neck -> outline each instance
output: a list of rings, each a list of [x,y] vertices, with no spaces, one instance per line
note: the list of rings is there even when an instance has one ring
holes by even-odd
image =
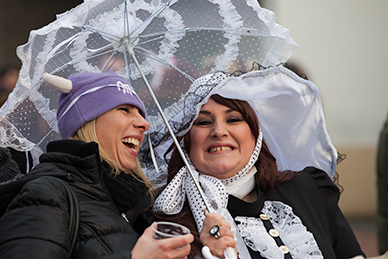
[[[230,194],[240,199],[242,199],[247,196],[253,191],[254,191],[256,184],[255,179],[255,175],[257,171],[256,167],[254,166],[253,165],[252,169],[241,178],[239,178],[233,181],[228,181],[230,182],[226,183],[222,180],[221,181],[225,186],[229,194]]]
[[[257,200],[258,196],[255,188],[254,190],[253,190],[247,195],[242,199],[243,201],[251,203]]]

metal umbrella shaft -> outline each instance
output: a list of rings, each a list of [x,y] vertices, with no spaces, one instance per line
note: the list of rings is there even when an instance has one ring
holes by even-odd
[[[195,176],[183,151],[172,129],[169,124],[161,107],[148,81],[141,69],[139,63],[131,46],[128,44],[127,48],[130,55],[139,71],[140,74],[146,86],[149,91],[154,102],[157,107],[158,111],[162,118],[171,136],[174,143],[182,158],[195,185],[198,190],[200,195],[204,202],[205,206],[209,213],[214,213],[213,209],[210,205],[206,197]]]
[[[166,118],[162,109],[147,79],[141,69],[139,63],[131,46],[128,43],[127,47],[129,54],[133,60],[146,86],[149,91],[154,102],[157,107],[158,111],[162,118],[171,136],[176,147],[180,154],[197,189],[204,203],[206,208],[209,213],[214,213],[213,209],[210,205],[203,191],[194,175],[194,174],[180,145]],[[237,259],[235,255],[233,247],[227,247],[224,252],[226,258],[233,259]]]

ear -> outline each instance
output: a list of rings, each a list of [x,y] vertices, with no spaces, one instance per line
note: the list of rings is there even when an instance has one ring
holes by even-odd
[[[42,76],[43,81],[54,88],[62,93],[66,94],[70,93],[73,88],[71,80],[66,79],[55,75],[47,74],[49,73],[44,73]]]

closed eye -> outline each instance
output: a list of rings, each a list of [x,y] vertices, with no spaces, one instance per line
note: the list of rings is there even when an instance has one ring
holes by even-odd
[[[194,125],[199,126],[204,126],[209,125],[212,123],[210,121],[204,120],[198,120],[200,121],[196,121],[195,120]]]
[[[230,118],[232,119],[228,119],[227,122],[230,123],[234,123],[244,121],[244,119],[238,118]]]
[[[118,110],[121,110],[127,113],[129,113],[129,108],[125,107],[119,107]]]

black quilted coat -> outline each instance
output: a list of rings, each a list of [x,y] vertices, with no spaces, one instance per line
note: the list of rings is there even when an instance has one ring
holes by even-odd
[[[68,174],[68,183],[75,192],[79,201],[80,215],[80,226],[77,241],[71,257],[76,258],[131,258],[131,250],[140,236],[126,220],[113,201],[102,179],[103,179],[97,144],[71,140],[51,142],[48,147],[48,154],[42,155],[40,159],[41,163],[30,173],[36,174],[58,170],[65,170]],[[9,210],[0,220],[0,258],[68,258],[70,245],[68,231],[69,217],[68,200],[64,188],[47,178],[38,178],[27,183],[9,206]]]

